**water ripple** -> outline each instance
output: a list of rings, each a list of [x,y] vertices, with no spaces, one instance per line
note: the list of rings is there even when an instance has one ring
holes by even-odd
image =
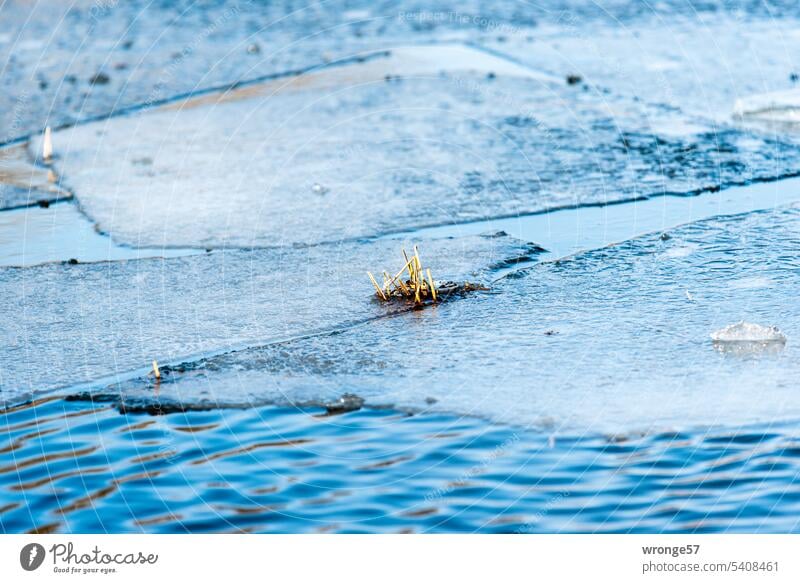
[[[267,406],[240,410],[193,411],[150,417],[126,415],[85,402],[45,399],[2,412],[0,428],[7,438],[0,448],[0,531],[5,532],[521,532],[797,532],[800,507],[800,436],[783,427],[683,431],[645,435],[550,436],[517,427],[439,414],[406,415],[389,410],[363,410],[330,417],[322,409]]]

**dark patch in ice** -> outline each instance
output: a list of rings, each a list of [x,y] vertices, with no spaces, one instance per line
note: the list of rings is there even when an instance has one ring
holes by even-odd
[[[105,85],[110,82],[110,78],[107,74],[100,72],[90,77],[89,82],[92,85]]]
[[[349,393],[346,393],[337,400],[323,403],[328,415],[339,415],[348,412],[356,411],[362,408],[365,404],[365,400],[357,395]]]

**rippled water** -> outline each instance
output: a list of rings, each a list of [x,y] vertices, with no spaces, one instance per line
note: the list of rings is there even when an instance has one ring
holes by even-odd
[[[555,436],[464,418],[430,413],[410,415],[387,410],[363,410],[330,417],[324,409],[268,407],[203,411],[158,416],[121,414],[105,405],[50,398],[6,411],[0,417],[0,531],[5,532],[369,532],[663,532],[797,532],[800,507],[800,435],[793,428],[761,426],[732,430],[673,432],[639,436]]]

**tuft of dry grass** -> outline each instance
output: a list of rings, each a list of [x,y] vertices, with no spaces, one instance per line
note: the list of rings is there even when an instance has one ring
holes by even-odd
[[[371,272],[366,272],[376,290],[377,297],[383,301],[400,300],[412,301],[418,305],[428,302],[436,302],[438,297],[436,284],[432,277],[430,269],[423,270],[417,246],[414,246],[414,253],[410,258],[405,250],[402,251],[405,263],[398,273],[392,277],[384,270],[382,274],[383,281],[381,286]]]

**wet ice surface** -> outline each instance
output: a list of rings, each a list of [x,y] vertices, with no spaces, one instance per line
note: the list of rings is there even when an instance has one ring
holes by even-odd
[[[447,305],[376,321],[352,330],[222,355],[182,367],[157,389],[161,403],[197,403],[199,394],[209,403],[231,397],[252,398],[254,385],[262,397],[279,401],[321,401],[334,399],[346,390],[366,398],[367,404],[449,411],[555,432],[632,431],[769,422],[800,417],[794,379],[798,376],[797,343],[788,342],[782,350],[747,353],[715,351],[708,335],[735,320],[778,322],[788,338],[796,337],[800,324],[791,308],[798,275],[797,246],[800,242],[800,209],[792,208],[696,223],[671,231],[668,237],[653,235],[559,261],[542,263],[494,285],[496,295],[475,296]],[[153,383],[140,379],[109,387],[111,397],[120,390],[132,404],[153,402]]]
[[[350,2],[345,10],[336,3],[319,3],[304,7],[279,4],[208,2],[201,7],[189,2],[155,3],[142,1],[99,4],[92,0],[78,0],[67,4],[54,0],[40,0],[34,4],[6,2],[0,7],[0,60],[3,77],[15,90],[0,93],[0,142],[41,131],[46,122],[58,126],[143,103],[167,99],[178,94],[307,67],[362,51],[416,42],[454,38],[479,42],[535,37],[555,25],[566,34],[583,26],[595,33],[603,25],[633,27],[654,20],[663,27],[682,17],[707,16],[717,20],[739,14],[780,19],[798,15],[797,3],[729,0],[698,2],[675,0],[653,4],[631,0],[597,3],[590,0],[553,2],[540,6],[517,1],[493,2],[490,8],[482,2]]]
[[[115,244],[110,238],[98,232],[91,223],[79,210],[75,204],[49,204],[45,208],[33,207],[10,210],[0,213],[0,266],[26,267],[49,262],[90,262],[157,257],[168,257],[200,253],[197,249],[126,247]]]
[[[577,75],[593,89],[608,90],[616,94],[635,96],[650,103],[662,103],[678,108],[690,117],[684,123],[665,128],[677,133],[703,132],[707,123],[730,121],[737,101],[753,95],[790,89],[794,86],[800,65],[796,57],[800,42],[797,20],[791,18],[755,17],[750,13],[714,14],[702,12],[689,17],[653,18],[629,27],[612,25],[587,28],[576,26],[543,27],[535,36],[512,35],[500,43],[495,41],[491,45],[531,65],[560,76]]]
[[[780,181],[755,183],[697,196],[658,196],[622,204],[594,205],[506,218],[496,218],[465,223],[458,223],[385,235],[387,239],[405,240],[448,237],[460,237],[488,232],[503,231],[521,240],[535,240],[548,252],[547,259],[560,258],[580,252],[626,241],[644,234],[668,231],[678,226],[719,216],[741,214],[772,209],[800,201],[800,178],[788,178]]]
[[[51,169],[44,166],[35,164],[26,144],[0,148],[0,211],[30,206],[38,204],[46,205],[50,203],[68,199],[72,195],[62,189],[56,176]]]
[[[0,270],[0,290],[5,302],[14,309],[0,311],[3,352],[0,362],[0,401],[13,402],[26,393],[126,377],[155,359],[164,364],[200,353],[220,351],[335,329],[407,308],[403,306],[386,307],[373,299],[374,291],[365,272],[402,266],[400,248],[395,241],[358,244],[331,245],[299,249],[248,251],[225,251],[168,259],[149,259],[73,265],[58,263],[23,269],[7,268]],[[476,237],[426,242],[419,250],[437,280],[489,280],[492,269],[538,252],[534,247],[505,236]],[[248,389],[258,397],[259,386]],[[242,402],[240,393],[229,398]]]
[[[206,98],[55,132],[56,165],[66,184],[79,196],[85,212],[116,240],[131,245],[219,246],[263,247],[348,240],[418,227],[671,193],[686,194],[793,173],[800,160],[800,149],[788,142],[727,127],[706,128],[678,135],[664,129],[682,121],[674,112],[612,95],[601,96],[559,83],[478,51],[456,45],[457,59],[451,47],[435,48],[338,67],[322,77],[313,75],[251,87],[210,99]],[[407,63],[425,54],[431,62],[417,69]],[[471,63],[482,59],[490,73],[470,71]]]

